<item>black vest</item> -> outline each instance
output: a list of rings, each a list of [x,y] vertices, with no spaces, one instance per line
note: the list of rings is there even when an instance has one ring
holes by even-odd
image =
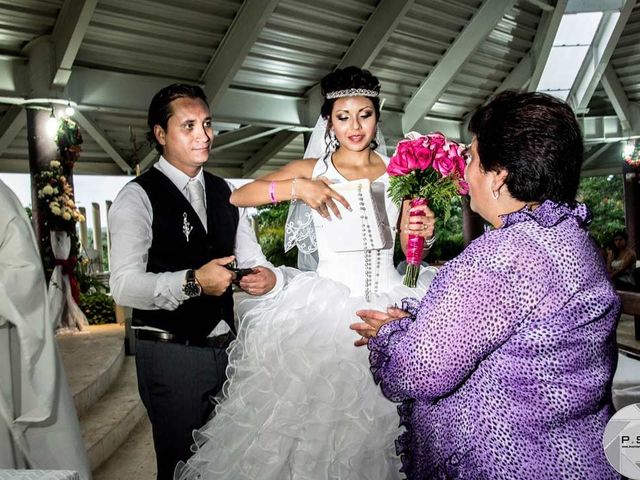
[[[207,232],[203,227],[196,213],[187,200],[170,179],[156,168],[151,168],[144,174],[133,180],[142,186],[148,196],[153,210],[152,233],[152,243],[148,253],[147,272],[159,273],[198,268],[212,259],[233,255],[239,216],[238,209],[229,203],[231,190],[224,180],[204,171],[204,178],[207,209]],[[222,296],[203,295],[186,300],[174,311],[133,309],[132,322],[133,326],[148,326],[162,329],[174,334],[194,340],[205,338],[221,320],[225,320],[234,331],[232,290],[230,286]],[[190,229],[187,238],[185,231]]]

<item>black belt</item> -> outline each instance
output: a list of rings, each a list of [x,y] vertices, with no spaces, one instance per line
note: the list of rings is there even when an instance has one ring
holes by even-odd
[[[134,329],[136,338],[140,340],[145,340],[158,342],[179,344],[187,346],[223,348],[227,347],[236,336],[231,332],[211,337],[196,339],[191,339],[179,336],[166,332],[156,331],[144,329]]]

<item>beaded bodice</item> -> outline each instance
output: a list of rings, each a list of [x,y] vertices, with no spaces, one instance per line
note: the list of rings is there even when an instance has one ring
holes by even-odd
[[[376,250],[369,250],[371,229],[378,228],[363,221],[361,226],[363,249],[358,251],[338,252],[331,247],[323,227],[324,221],[317,212],[313,211],[313,219],[317,240],[319,261],[317,269],[317,273],[321,276],[337,280],[349,287],[352,296],[367,296],[388,290],[392,286],[401,283],[401,277],[393,266],[393,247]],[[388,223],[392,228],[392,234],[395,238],[395,228],[399,214],[399,208],[385,195],[388,187],[388,177],[386,173],[374,181],[384,184],[385,189],[378,189],[385,197],[378,203],[384,206],[384,211],[378,212],[382,215],[386,215]],[[319,160],[314,169],[314,177],[322,176],[339,183],[348,181],[336,169],[329,158]],[[352,209],[357,210],[360,205],[351,205]],[[387,158],[383,156],[384,162],[388,162]],[[341,221],[336,218],[332,221]]]

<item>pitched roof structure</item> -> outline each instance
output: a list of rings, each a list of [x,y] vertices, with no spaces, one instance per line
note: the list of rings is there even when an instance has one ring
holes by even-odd
[[[622,142],[640,135],[640,2],[636,0],[141,0],[0,0],[0,172],[25,172],[29,171],[25,107],[72,104],[84,136],[83,153],[74,170],[80,174],[127,174],[138,164],[144,169],[155,161],[156,155],[145,142],[146,112],[153,94],[169,83],[182,82],[201,84],[210,98],[216,136],[208,169],[220,175],[234,178],[259,176],[303,155],[303,133],[315,124],[320,104],[318,81],[333,69],[351,64],[368,68],[381,79],[384,100],[381,126],[390,146],[408,131],[441,131],[457,139],[468,140],[464,124],[472,111],[500,89],[511,88],[537,89],[556,48],[582,46],[585,54],[566,94],[582,121],[586,147],[585,174],[620,173]],[[559,45],[556,37],[565,16],[594,11],[601,13],[591,42],[584,45]]]

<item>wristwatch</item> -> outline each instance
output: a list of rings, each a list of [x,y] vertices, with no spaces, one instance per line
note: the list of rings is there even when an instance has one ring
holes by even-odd
[[[197,280],[195,274],[195,270],[191,269],[186,272],[185,278],[185,282],[182,288],[183,293],[190,298],[197,297],[201,295],[202,290],[201,286]]]

